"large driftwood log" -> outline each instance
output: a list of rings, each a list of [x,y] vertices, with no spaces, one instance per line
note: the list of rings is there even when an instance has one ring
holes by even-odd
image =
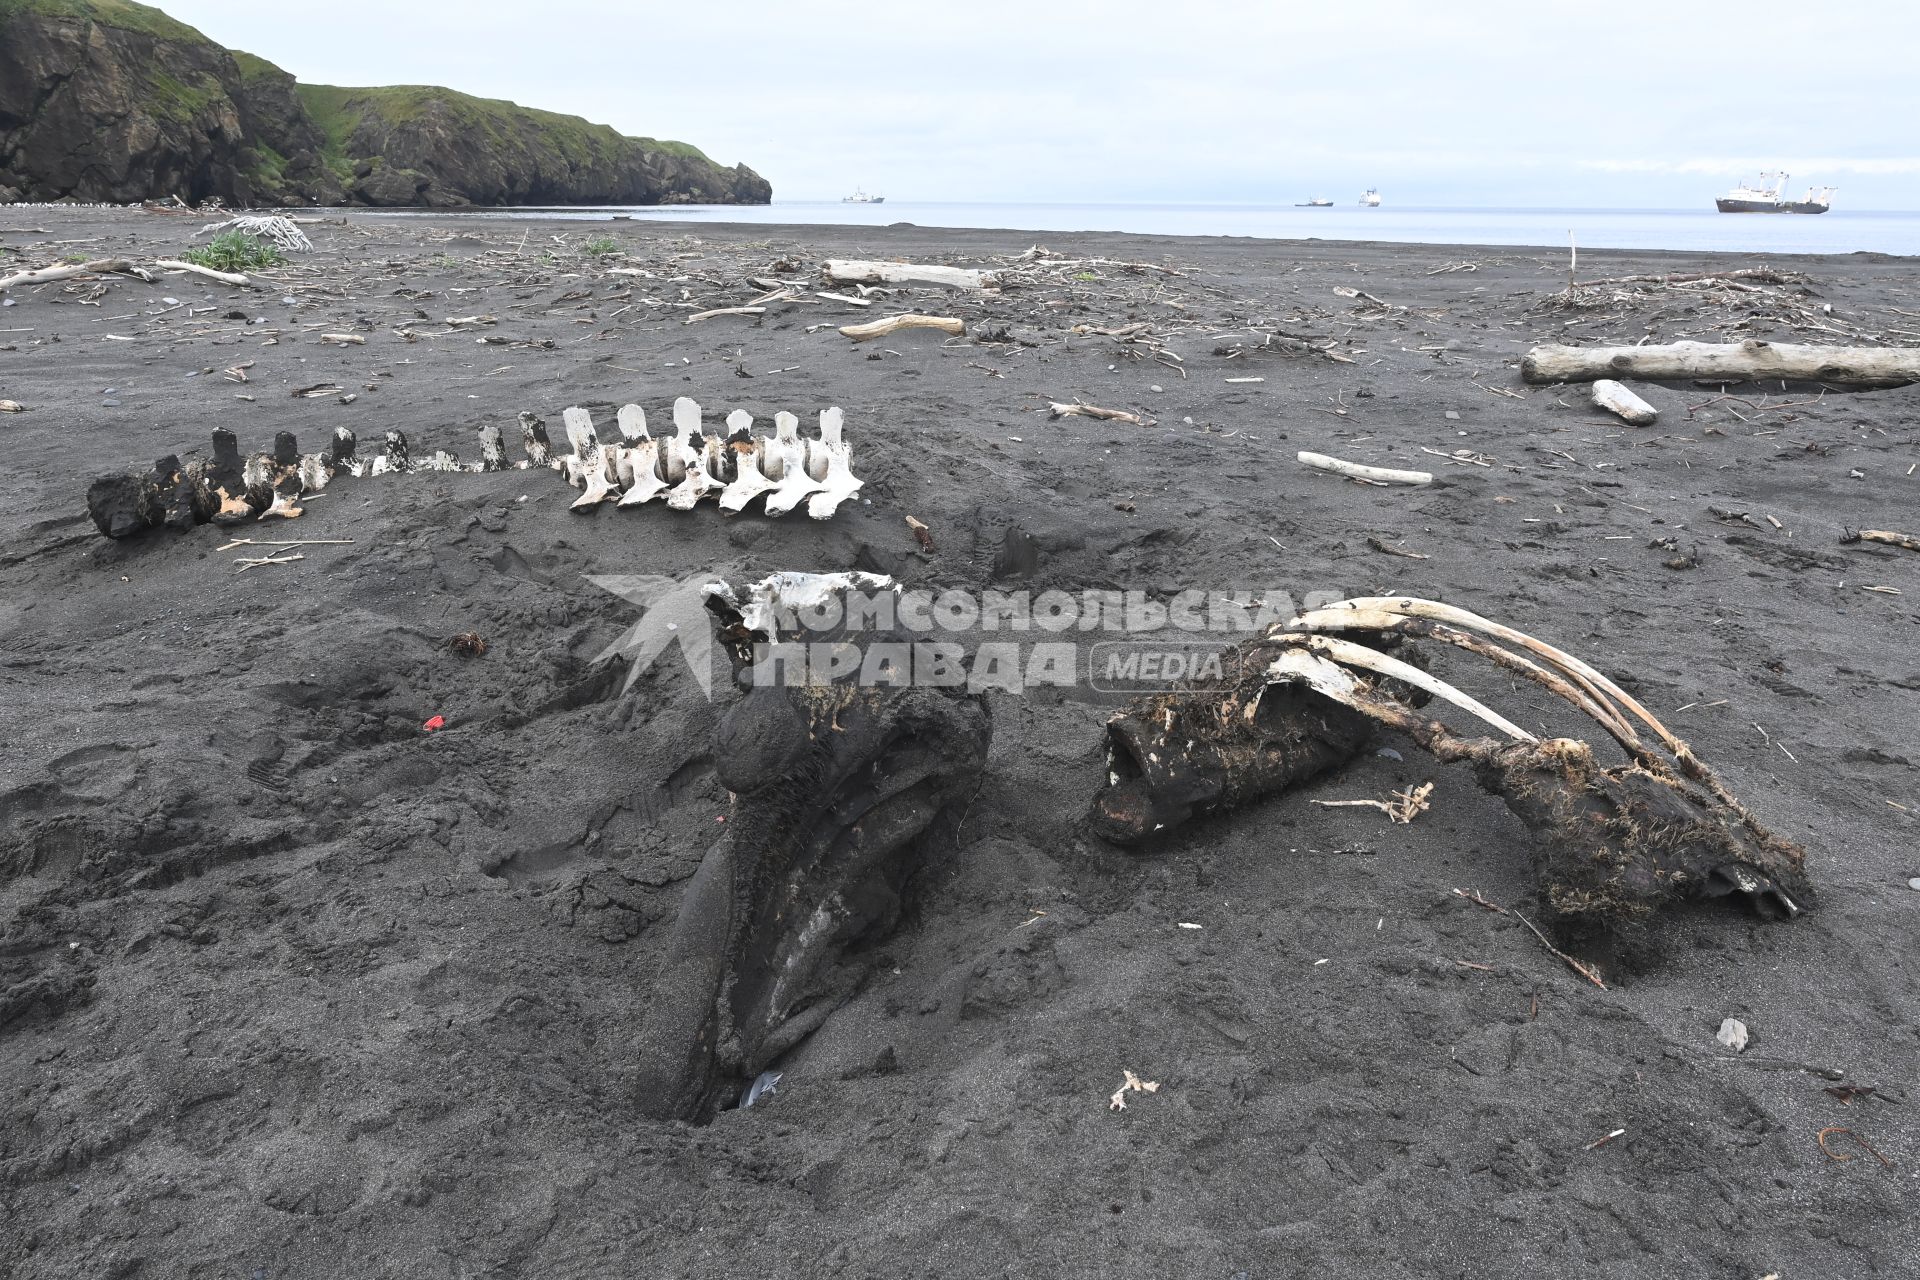
[[[104,259],[75,264],[68,264],[18,272],[0,279],[0,290],[21,286],[29,286],[58,281],[91,274],[120,273],[137,275],[144,279],[151,278],[146,272],[124,259]]]
[[[1610,379],[1601,379],[1592,383],[1592,397],[1596,406],[1616,414],[1632,425],[1642,426],[1652,424],[1657,419],[1657,410],[1621,383]]]
[[[839,329],[840,334],[856,341],[864,341],[883,336],[905,328],[925,327],[937,329],[956,336],[965,333],[964,321],[958,318],[929,316],[916,314],[903,314],[863,324],[844,326]]]
[[[1769,379],[1787,379],[1861,386],[1896,386],[1920,381],[1920,348],[1814,346],[1749,340],[1738,344],[1711,344],[1687,341],[1661,345],[1589,348],[1549,345],[1532,348],[1521,363],[1524,380],[1538,384],[1588,381],[1624,377],[1652,380],[1699,379],[1730,382]]]
[[[855,260],[828,260],[824,265],[824,273],[831,282],[845,284],[928,284],[977,289],[994,282],[994,272],[942,266]]]

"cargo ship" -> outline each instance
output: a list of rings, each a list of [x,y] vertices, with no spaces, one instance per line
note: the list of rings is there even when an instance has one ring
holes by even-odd
[[[1321,197],[1316,197],[1303,202],[1296,203],[1296,207],[1328,208],[1333,207],[1334,203],[1332,199]]]
[[[1381,198],[1376,188],[1369,188],[1362,192],[1358,202],[1361,207],[1372,208],[1378,208],[1381,204]]]
[[[869,196],[861,188],[857,188],[852,195],[843,198],[843,203],[869,204],[884,203],[885,197],[877,195]]]
[[[1783,172],[1762,174],[1756,184],[1750,185],[1743,183],[1715,201],[1717,210],[1722,213],[1774,213],[1819,214],[1829,211],[1834,187],[1810,188],[1802,200],[1789,200],[1785,194],[1788,175]]]

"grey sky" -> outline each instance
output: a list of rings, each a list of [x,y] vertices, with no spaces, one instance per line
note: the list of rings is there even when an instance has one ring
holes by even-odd
[[[1154,3],[984,0],[948,5],[802,0],[674,3],[333,0],[315,9],[236,0],[161,0],[161,7],[221,42],[269,58],[304,80],[338,84],[430,83],[588,117],[626,132],[691,141],[725,164],[743,160],[772,180],[777,199],[837,198],[859,185],[899,200],[1290,202],[1323,193],[1347,203],[1361,186],[1380,186],[1397,203],[1695,207],[1748,171],[1783,165],[1798,183],[1836,183],[1849,209],[1920,209],[1919,9],[1909,4],[1837,2],[1408,3],[1397,0]]]

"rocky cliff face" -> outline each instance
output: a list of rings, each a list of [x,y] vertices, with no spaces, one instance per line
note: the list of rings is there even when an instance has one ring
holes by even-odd
[[[722,168],[688,145],[625,137],[605,125],[434,87],[407,86],[373,89],[301,85],[300,96],[327,134],[328,155],[342,168],[350,202],[372,205],[750,203],[768,203],[771,185],[745,166]]]
[[[215,196],[231,204],[464,205],[534,203],[766,203],[771,186],[744,166],[724,169],[684,144],[625,137],[603,125],[436,88],[352,89],[297,85],[292,76],[262,59],[226,50],[156,9],[126,0],[0,0],[0,200],[125,201],[176,195],[195,203]]]

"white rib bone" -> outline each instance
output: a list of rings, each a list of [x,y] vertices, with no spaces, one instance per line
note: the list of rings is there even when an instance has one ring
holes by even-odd
[[[1318,613],[1345,609],[1382,610],[1406,616],[1422,617],[1475,630],[1518,646],[1541,657],[1596,695],[1603,704],[1609,697],[1641,720],[1673,754],[1691,759],[1691,750],[1642,706],[1607,677],[1577,657],[1516,630],[1454,606],[1414,597],[1361,597],[1337,603]],[[1317,629],[1307,614],[1294,621],[1304,630]]]
[[[823,520],[831,518],[839,506],[861,488],[864,482],[850,472],[850,449],[844,442],[837,440],[820,446],[825,458],[824,475],[820,478],[824,489],[808,498],[808,514],[812,519]]]
[[[646,504],[670,486],[659,476],[661,447],[672,447],[674,440],[658,441],[651,439],[642,439],[639,443],[624,451],[624,457],[632,472],[633,478],[617,505],[622,507]]]
[[[1321,635],[1309,635],[1301,638],[1310,650],[1349,667],[1357,667],[1399,680],[1443,699],[1474,715],[1516,740],[1531,743],[1539,741],[1537,737],[1507,720],[1469,695],[1417,668],[1370,648],[1336,637]]]

